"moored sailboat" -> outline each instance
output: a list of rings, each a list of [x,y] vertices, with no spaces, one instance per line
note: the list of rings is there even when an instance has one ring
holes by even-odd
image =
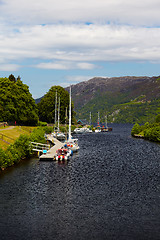
[[[71,85],[70,88],[70,98],[69,113],[69,127],[68,138],[66,142],[67,147],[73,151],[74,152],[79,150],[78,141],[78,139],[73,139],[71,133]]]
[[[97,128],[95,130],[96,133],[101,132],[100,122],[99,111],[98,113],[98,119]]]

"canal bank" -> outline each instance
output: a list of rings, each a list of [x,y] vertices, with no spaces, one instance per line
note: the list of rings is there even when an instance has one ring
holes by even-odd
[[[14,165],[15,164],[19,163],[22,159],[26,159],[30,158],[34,154],[32,151],[30,142],[33,141],[42,142],[40,143],[45,143],[46,141],[44,136],[46,127],[44,128],[40,127],[36,128],[26,127],[16,127],[12,128],[9,128],[11,129],[5,131],[5,134],[3,134],[3,141],[0,141],[5,143],[5,145],[4,149],[0,148],[0,169],[3,170]],[[8,143],[6,143],[6,139],[9,139],[11,141]],[[5,146],[7,145],[8,147]]]

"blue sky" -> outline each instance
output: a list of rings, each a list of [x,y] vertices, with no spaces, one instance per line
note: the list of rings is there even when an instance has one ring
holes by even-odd
[[[156,76],[160,75],[160,17],[159,13],[160,5],[160,0],[136,0],[132,1],[124,0],[83,0],[79,1],[75,0],[22,0],[0,0],[0,77],[7,77],[12,73],[16,77],[20,75],[23,82],[28,85],[31,92],[34,98],[38,98],[42,96],[54,85],[58,85],[65,87],[79,82],[88,80],[93,77],[114,77],[130,75],[131,76]]]

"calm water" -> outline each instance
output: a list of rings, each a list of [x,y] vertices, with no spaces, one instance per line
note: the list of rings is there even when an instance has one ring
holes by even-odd
[[[105,133],[97,133],[82,135],[78,135],[80,148],[79,153],[75,154],[67,165],[54,162],[39,162],[38,159],[33,159],[14,167],[1,175],[0,180],[0,240],[21,240],[25,239],[36,240],[48,240],[52,239],[61,240],[99,240],[122,239],[126,240],[137,239],[160,239],[160,145],[139,139],[134,139],[130,137],[131,125],[113,125],[113,132]]]

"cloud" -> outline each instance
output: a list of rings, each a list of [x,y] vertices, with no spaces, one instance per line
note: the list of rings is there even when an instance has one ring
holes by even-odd
[[[46,25],[22,26],[16,29],[5,28],[4,25],[0,25],[0,29],[1,33],[0,38],[0,50],[1,62],[8,64],[15,63],[13,64],[18,64],[24,60],[29,59],[34,60],[34,66],[38,68],[49,69],[61,69],[65,70],[70,69],[92,69],[98,67],[96,62],[111,61],[160,61],[160,41],[159,43],[160,35],[160,28],[151,28],[127,26],[105,25],[93,24],[89,25],[83,24],[67,24],[63,25],[61,24],[55,25]]]
[[[0,71],[15,71],[19,70],[20,66],[16,64],[0,64]]]
[[[95,68],[96,66],[93,64],[85,62],[73,62],[67,61],[69,62],[65,62],[61,61],[63,62],[54,62],[44,63],[40,63],[32,67],[34,67],[42,69],[49,69],[64,70],[75,69],[88,70],[86,69],[90,70]]]
[[[12,22],[15,24],[23,23],[28,24],[48,24],[64,22],[70,23],[73,22],[81,22],[104,23],[109,22],[121,24],[143,25],[148,26],[159,25],[160,19],[159,13],[160,5],[159,0],[140,0],[142,1],[136,0],[132,1],[124,0],[84,0],[79,1],[71,0],[58,0],[60,1],[52,0],[47,0],[43,1],[37,0],[24,0],[22,5],[22,0],[4,0],[1,5],[0,12],[1,19],[5,21]]]
[[[26,62],[30,62],[30,66],[37,68],[46,69],[68,70],[72,69],[89,70],[100,68],[101,62],[130,61],[141,61],[160,62],[160,45],[159,41],[160,37],[160,30],[159,26],[160,18],[159,12],[160,6],[159,0],[143,0],[141,1],[137,0],[133,1],[123,0],[87,0],[83,1],[67,0],[69,1],[61,0],[57,1],[53,0],[47,0],[43,1],[37,0],[24,0],[22,5],[21,0],[5,0],[0,2],[1,5],[0,10],[0,63],[7,67],[18,69],[18,65],[26,67]]]
[[[68,83],[73,84],[86,81],[89,79],[94,78],[92,77],[94,76],[90,75],[85,76],[87,75],[84,76],[80,75],[72,76],[74,75],[70,76],[66,76],[66,80],[67,84],[68,87]]]

